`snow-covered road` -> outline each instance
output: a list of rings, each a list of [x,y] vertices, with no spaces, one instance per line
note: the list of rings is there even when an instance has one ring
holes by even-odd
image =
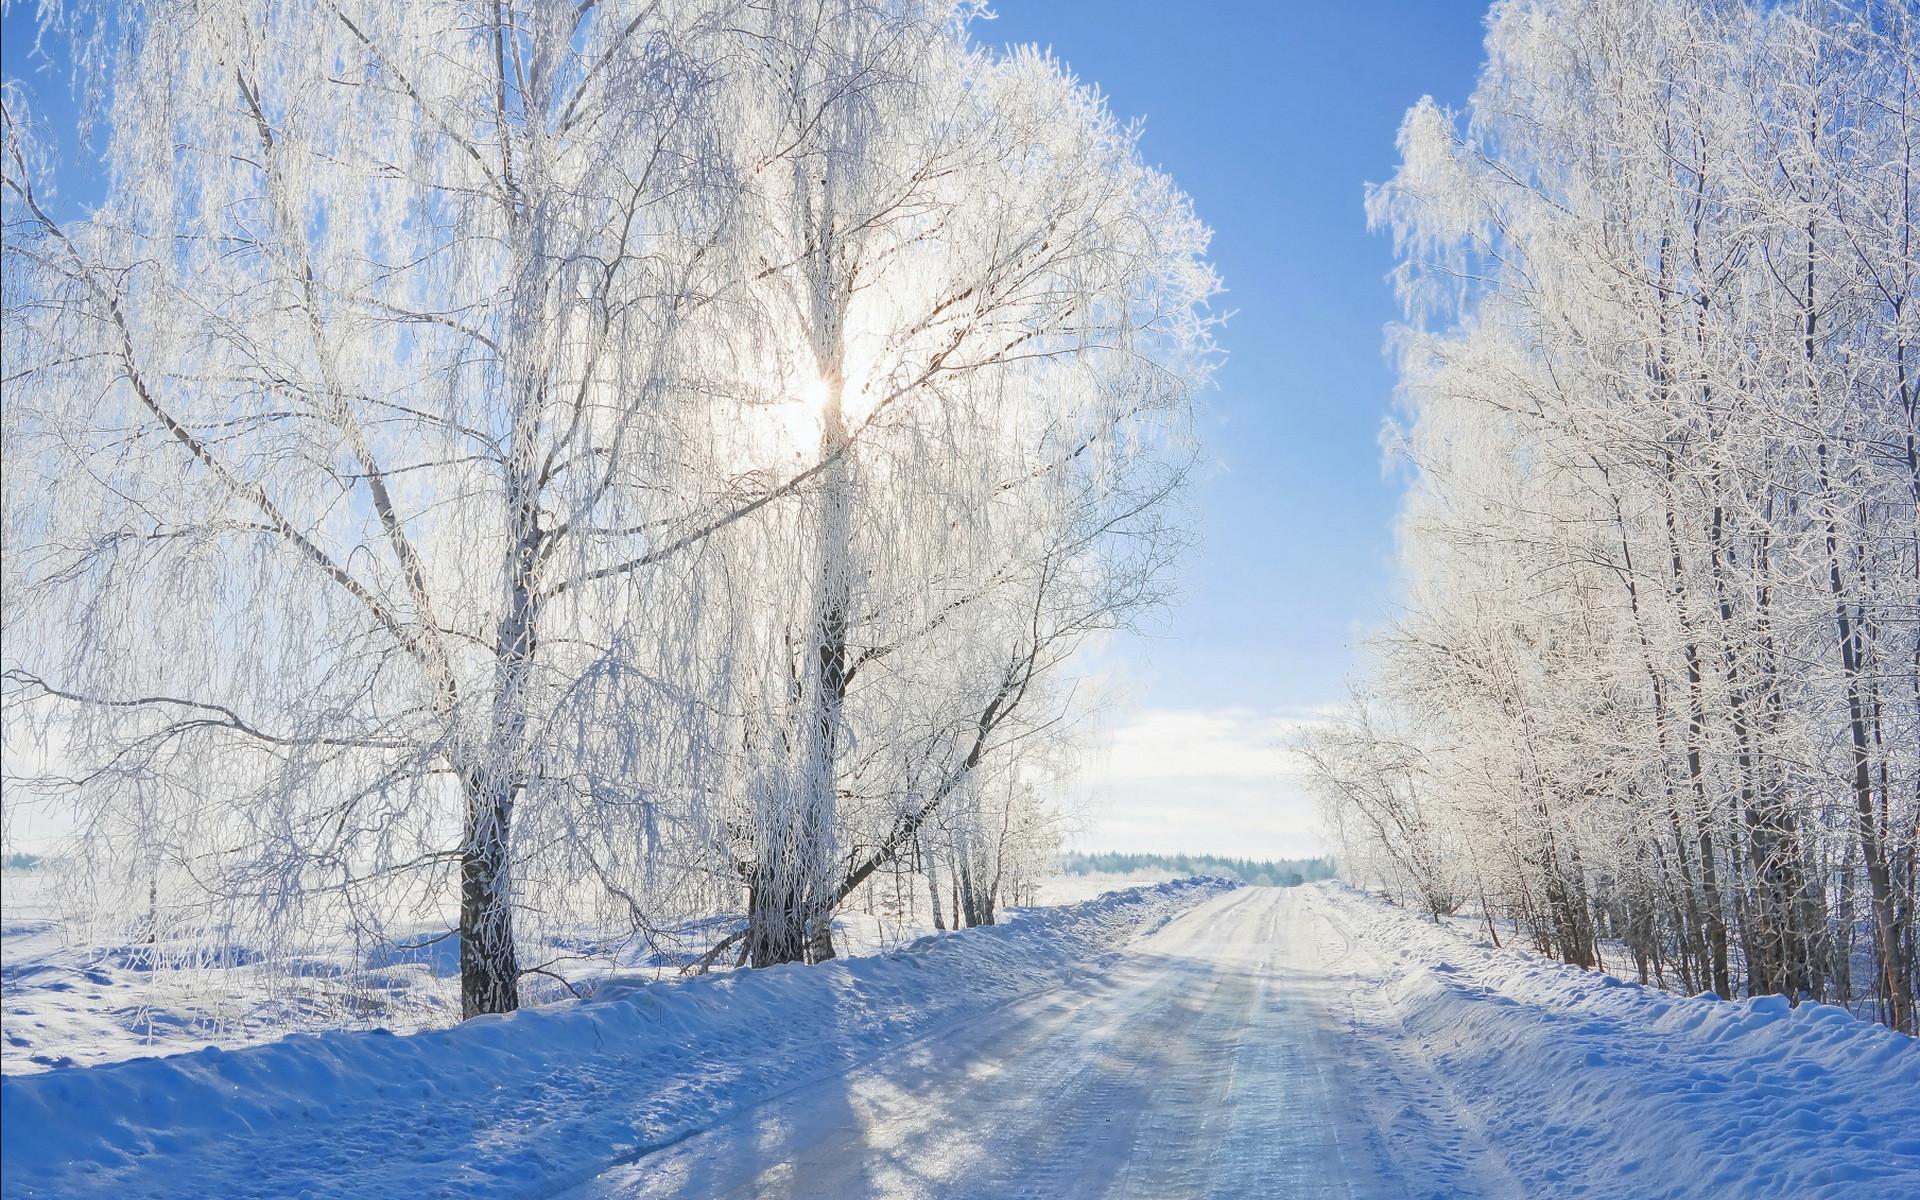
[[[1755,1063],[1741,1039],[1780,1014],[1705,1001],[1681,1001],[1606,981],[1586,995],[1574,973],[1543,963],[1539,1004],[1468,979],[1480,955],[1508,982],[1517,956],[1490,953],[1435,930],[1436,945],[1465,951],[1440,960],[1404,947],[1408,918],[1346,893],[1301,889],[1242,889],[1203,904],[1138,943],[1109,973],[969,1019],[843,1074],[801,1088],[608,1173],[570,1194],[571,1199],[656,1197],[1443,1197],[1776,1195],[1920,1196],[1920,1150],[1903,1124],[1920,1100],[1912,1043],[1878,1041],[1893,1106],[1878,1121],[1815,1060]],[[1669,1052],[1631,1062],[1627,1079],[1604,1071],[1587,1041],[1604,1040],[1619,1053],[1622,1032],[1591,1009],[1617,991],[1662,1012],[1674,1005],[1720,1010],[1737,1020],[1671,1031]],[[1406,1016],[1436,1017],[1464,1004],[1509,1025],[1511,1037],[1470,1049],[1425,1036]],[[1499,1082],[1501,1070],[1538,1077],[1562,1096],[1558,1112]],[[1736,1142],[1713,1147],[1731,1104],[1748,1116]],[[1678,1100],[1657,1115],[1635,1097]],[[1708,1043],[1727,1045],[1717,1071]],[[1419,982],[1436,979],[1449,986],[1432,995]]]
[[[1137,944],[1113,972],[985,1014],[882,1057],[855,1071],[814,1084],[598,1179],[576,1196],[1005,1196],[1062,1197],[1238,1194],[1305,1197],[1399,1195],[1355,1168],[1369,1157],[1341,1146],[1357,1122],[1342,1116],[1340,1032],[1347,1018],[1356,949],[1338,926],[1292,891],[1244,888],[1193,910]]]
[[[1336,884],[1272,890],[1196,882],[1137,889],[1069,907],[1027,910],[1003,926],[929,938],[896,953],[670,983],[607,986],[597,998],[405,1037],[354,1032],[5,1078],[0,1142],[7,1196],[223,1196],[700,1197],[1378,1197],[1588,1197],[1624,1200],[1789,1196],[1838,1200],[1920,1199],[1920,1043],[1824,1005],[1679,997],[1479,942]]]

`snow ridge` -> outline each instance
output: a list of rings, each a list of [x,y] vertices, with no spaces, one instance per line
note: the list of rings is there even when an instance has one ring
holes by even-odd
[[[382,1030],[301,1035],[231,1052],[211,1050],[0,1079],[0,1163],[10,1196],[278,1196],[312,1191],[331,1196],[523,1195],[559,1189],[697,1132],[746,1106],[1103,966],[1124,946],[1235,883],[1194,879],[1126,890],[1068,907],[1018,912],[1008,924],[919,939],[893,953],[670,982],[612,981],[589,998],[400,1037]]]

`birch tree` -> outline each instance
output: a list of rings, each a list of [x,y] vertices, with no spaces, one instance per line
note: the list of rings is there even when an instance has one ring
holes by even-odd
[[[1377,688],[1414,732],[1429,793],[1473,856],[1474,883],[1560,957],[1593,966],[1604,938],[1624,941],[1640,972],[1728,995],[1738,989],[1863,1004],[1897,1028],[1913,1028],[1913,848],[1920,811],[1920,671],[1910,368],[1915,38],[1911,12],[1883,4],[1701,5],[1620,0],[1519,0],[1494,7],[1483,80],[1463,115],[1422,102],[1401,128],[1402,168],[1368,199],[1373,220],[1392,229],[1404,259],[1399,279],[1413,325],[1401,339],[1408,420],[1393,442],[1413,473],[1401,537],[1410,581],[1408,614],[1376,640]],[[1390,862],[1416,845],[1402,828],[1362,826]],[[1851,971],[1855,922],[1869,933],[1872,981]]]
[[[948,5],[828,5],[763,13],[745,66],[732,78],[730,126],[775,152],[755,158],[751,215],[758,338],[791,375],[800,455],[822,469],[799,502],[745,536],[766,539],[752,556],[787,568],[758,611],[759,698],[742,736],[741,808],[717,831],[723,868],[740,872],[748,895],[747,960],[757,965],[831,957],[831,914],[852,890],[912,843],[914,831],[1003,741],[1018,709],[1035,703],[1081,639],[1155,599],[1157,579],[1179,537],[1165,515],[1184,470],[1187,407],[1209,364],[1205,231],[1169,180],[1139,164],[1131,133],[1053,62],[1032,52],[993,56],[967,44]]]
[[[42,737],[65,768],[16,782],[59,807],[90,855],[260,923],[368,927],[454,899],[465,1014],[512,1010],[534,961],[525,924],[587,920],[653,935],[747,894],[749,962],[826,957],[834,907],[902,849],[978,768],[1058,717],[1074,647],[1152,603],[1180,532],[1170,504],[1185,469],[1187,408],[1211,361],[1204,227],[1095,96],[1043,55],[973,46],[970,3],[295,4],[149,2],[101,19],[89,76],[111,132],[107,202],[77,221],[54,217],[33,119],[12,89],[5,108],[7,722]]]

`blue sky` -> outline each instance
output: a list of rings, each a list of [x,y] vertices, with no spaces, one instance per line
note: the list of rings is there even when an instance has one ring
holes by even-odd
[[[1293,854],[1322,849],[1313,810],[1279,745],[1308,711],[1342,697],[1355,633],[1383,621],[1394,603],[1393,527],[1400,486],[1382,471],[1379,432],[1394,403],[1383,329],[1400,315],[1389,284],[1391,239],[1366,230],[1363,186],[1392,174],[1399,119],[1423,94],[1460,107],[1479,71],[1485,4],[1470,0],[1366,0],[1167,4],[1164,0],[996,0],[997,20],[977,28],[982,41],[1049,45],[1082,79],[1098,83],[1118,115],[1145,118],[1142,153],[1180,183],[1216,234],[1211,254],[1228,288],[1218,307],[1236,313],[1219,336],[1228,353],[1201,425],[1211,464],[1193,496],[1202,542],[1181,573],[1180,602],[1144,636],[1124,636],[1110,650],[1133,706],[1112,720],[1112,748],[1083,769],[1086,816],[1073,842],[1087,848]]]
[[[1382,474],[1378,434],[1392,402],[1393,377],[1382,351],[1384,326],[1399,315],[1386,275],[1392,264],[1390,238],[1366,231],[1363,184],[1387,178],[1396,163],[1394,139],[1402,113],[1425,93],[1456,107],[1465,101],[1479,67],[1484,5],[1467,0],[1346,0],[1340,3],[1170,3],[1142,0],[997,0],[998,20],[977,30],[983,40],[1048,45],[1083,79],[1099,83],[1116,114],[1144,117],[1143,154],[1181,184],[1215,232],[1212,256],[1228,287],[1218,306],[1236,313],[1219,337],[1229,354],[1209,401],[1202,434],[1214,464],[1195,495],[1204,542],[1184,572],[1182,601],[1155,637],[1124,648],[1140,668],[1140,702],[1167,708],[1282,707],[1322,704],[1341,695],[1353,627],[1378,622],[1392,599],[1392,527],[1398,488]]]
[[[1455,107],[1465,101],[1479,67],[1484,6],[1479,0],[1377,0],[1169,3],[1165,0],[995,0],[996,20],[975,26],[982,42],[1047,45],[1084,80],[1098,83],[1118,115],[1145,119],[1142,153],[1177,179],[1215,232],[1212,255],[1227,287],[1218,308],[1235,314],[1219,336],[1229,355],[1206,402],[1201,433],[1210,461],[1191,498],[1202,542],[1180,570],[1178,605],[1102,655],[1129,704],[1111,718],[1112,751],[1090,756],[1078,789],[1089,803],[1076,843],[1091,848],[1297,853],[1319,848],[1312,814],[1277,744],[1304,713],[1341,697],[1355,632],[1382,621],[1394,600],[1393,525],[1399,487],[1382,472],[1378,432],[1392,405],[1392,373],[1382,352],[1384,327],[1399,315],[1385,276],[1392,264],[1390,240],[1365,229],[1363,187],[1392,173],[1399,118],[1423,94]],[[14,4],[5,21],[7,76],[30,69],[32,6]],[[102,191],[84,163],[68,160],[59,174],[64,212]],[[34,79],[42,116],[69,119],[63,63]]]

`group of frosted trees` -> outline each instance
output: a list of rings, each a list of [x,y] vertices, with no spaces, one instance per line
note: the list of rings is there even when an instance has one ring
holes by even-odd
[[[1130,131],[1045,55],[980,49],[967,32],[976,6],[944,0],[505,0],[431,3],[153,0],[52,13],[87,110],[97,105],[109,189],[98,209],[67,219],[46,189],[49,136],[19,87],[5,93],[5,689],[10,821],[31,808],[137,910],[181,904],[251,936],[343,927],[373,937],[395,922],[457,907],[464,1012],[511,1010],[557,929],[672,941],[693,916],[743,913],[701,960],[769,964],[831,957],[834,911],[915,867],[983,922],[1051,849],[1045,791],[1077,710],[1066,666],[1078,645],[1154,601],[1179,536],[1168,502],[1185,471],[1188,400],[1209,366],[1205,231],[1171,181],[1139,163]]]
[[[1412,472],[1400,529],[1407,608],[1373,643],[1374,672],[1345,713],[1304,745],[1354,866],[1439,914],[1465,907],[1515,919],[1541,949],[1583,966],[1629,967],[1671,986],[1848,1003],[1908,1032],[1915,1029],[1916,844],[1920,842],[1920,248],[1920,56],[1914,12],[1898,0],[1765,4],[1720,0],[1507,0],[1490,16],[1487,67],[1464,114],[1421,103],[1402,125],[1400,171],[1370,195],[1370,213],[1402,249],[1401,291],[1416,325],[1400,343],[1407,422],[1393,440]]]

